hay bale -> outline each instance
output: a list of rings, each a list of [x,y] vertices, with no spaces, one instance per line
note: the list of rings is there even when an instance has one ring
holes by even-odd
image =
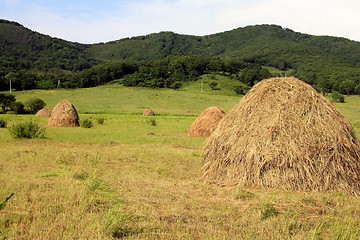
[[[52,111],[46,108],[44,108],[40,110],[36,113],[36,115],[34,116],[39,117],[50,117],[52,112]]]
[[[145,109],[143,113],[143,116],[154,116],[155,115],[153,111],[150,109]]]
[[[48,122],[48,126],[63,127],[78,127],[79,125],[79,117],[75,108],[69,101],[65,100],[59,102],[54,108]]]
[[[309,85],[295,78],[270,78],[262,81],[253,87],[229,113],[225,116],[207,142],[205,148],[205,154],[202,179],[206,181],[228,186],[275,188],[304,191],[341,191],[352,194],[359,195],[360,191],[360,145],[352,126],[332,104]]]
[[[209,107],[198,117],[190,127],[188,130],[188,136],[195,137],[203,137],[210,136],[213,132],[222,118],[225,116],[225,112],[221,108],[217,107]]]

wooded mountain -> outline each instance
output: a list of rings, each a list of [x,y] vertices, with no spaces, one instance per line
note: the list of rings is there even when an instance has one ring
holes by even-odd
[[[319,81],[341,81],[346,79],[350,79],[358,82],[360,78],[360,42],[352,41],[344,38],[324,36],[315,36],[300,33],[275,25],[257,25],[240,28],[225,32],[201,37],[185,35],[181,35],[170,32],[164,32],[115,41],[104,44],[96,44],[87,49],[91,56],[98,59],[109,60],[131,59],[136,60],[145,60],[165,57],[169,55],[191,55],[216,56],[227,59],[235,59],[258,63],[262,65],[275,67],[281,70],[294,69],[293,73],[310,83],[315,83]]]
[[[34,32],[17,23],[4,20],[0,20],[0,48],[1,52],[0,63],[0,77],[5,76],[8,72],[22,69],[47,71],[51,69],[77,71],[88,68],[100,63],[112,61],[145,60],[161,59],[170,56],[185,56],[196,55],[210,57],[219,57],[226,60],[239,60],[274,67],[284,71],[291,68],[292,74],[320,89],[338,89],[340,84],[345,81],[351,81],[351,84],[360,85],[360,42],[352,41],[344,38],[324,36],[316,36],[300,33],[275,25],[255,25],[215,34],[204,36],[198,36],[182,35],[171,32],[163,32],[119,40],[106,43],[92,44],[88,45],[70,42]]]
[[[0,49],[1,53],[0,58],[0,72],[7,71],[27,70],[34,69],[43,71],[56,70],[67,70],[74,71],[89,68],[97,63],[94,59],[90,58],[85,50],[90,46],[88,45],[70,42],[38,33],[24,27],[18,23],[4,20],[0,20]]]

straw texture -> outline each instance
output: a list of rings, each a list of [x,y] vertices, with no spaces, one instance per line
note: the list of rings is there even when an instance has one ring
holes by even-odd
[[[281,188],[288,190],[309,191],[343,191],[351,194],[360,195],[360,146],[351,125],[332,104],[309,85],[295,78],[274,78],[263,80],[252,88],[230,112],[225,116],[207,142],[205,148],[204,165],[202,169],[202,180],[226,186],[240,185],[246,187]]]
[[[209,107],[198,117],[190,127],[188,130],[188,136],[193,137],[206,137],[211,135],[217,126],[220,121],[225,115],[225,114],[224,110],[218,107]]]

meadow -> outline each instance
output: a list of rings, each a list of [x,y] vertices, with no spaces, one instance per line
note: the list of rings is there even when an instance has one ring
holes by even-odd
[[[73,103],[82,119],[91,119],[94,123],[93,128],[62,128],[46,127],[47,119],[41,118],[34,120],[46,129],[46,138],[31,140],[13,139],[7,128],[0,128],[0,184],[1,202],[11,193],[15,193],[0,214],[0,223],[12,218],[1,230],[6,230],[8,239],[208,239],[360,239],[360,198],[339,192],[291,192],[280,189],[253,189],[227,188],[200,182],[199,177],[201,173],[203,148],[206,138],[187,138],[187,129],[203,110],[211,106],[221,107],[227,112],[235,106],[241,96],[237,96],[226,87],[228,83],[226,79],[219,79],[219,90],[211,90],[205,83],[204,91],[200,92],[200,81],[186,86],[178,91],[163,89],[127,88],[115,83],[94,88],[70,90],[37,90],[16,92],[16,98],[21,101],[34,97],[43,99],[50,110],[61,100],[66,99]],[[358,137],[360,133],[360,96],[346,97],[346,103],[334,104],[354,126]],[[0,116],[10,125],[35,118],[29,115],[17,115],[5,114]],[[158,115],[152,117],[145,117],[141,115],[148,106]],[[102,125],[96,121],[101,118],[105,120]]]

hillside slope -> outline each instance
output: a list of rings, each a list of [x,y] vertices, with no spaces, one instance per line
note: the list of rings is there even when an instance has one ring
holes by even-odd
[[[90,58],[84,50],[90,46],[66,41],[61,39],[53,38],[49,36],[35,32],[26,28],[18,23],[4,20],[0,20],[0,49],[1,53],[0,58],[0,72],[7,72],[28,69],[26,70],[34,69],[47,71],[51,69],[66,70],[80,70],[90,67],[96,63],[95,59]]]
[[[275,25],[257,25],[240,28],[225,32],[201,37],[196,36],[182,35],[170,32],[164,32],[120,40],[102,44],[91,45],[86,51],[94,58],[105,60],[145,60],[161,58],[168,56],[179,55],[189,55],[218,56],[222,58],[242,60],[259,63],[263,65],[275,67],[284,71],[289,68],[294,69],[296,74],[310,83],[313,83],[322,78],[329,81],[340,81],[340,79],[350,79],[357,80],[360,76],[360,43],[343,38],[324,36],[316,36],[300,33]]]
[[[43,72],[68,70],[73,71],[80,71],[91,67],[102,62],[125,60],[146,60],[161,59],[168,56],[186,56],[191,55],[214,56],[229,60],[241,60],[277,68],[284,71],[290,69],[291,74],[315,86],[320,90],[328,91],[332,89],[339,90],[339,85],[345,81],[352,86],[360,85],[360,42],[353,41],[343,38],[324,36],[316,36],[300,33],[275,25],[255,25],[215,34],[204,36],[198,36],[182,35],[171,32],[163,32],[119,40],[106,43],[87,45],[70,42],[41,34],[30,30],[17,23],[4,20],[0,20],[0,79],[4,82],[5,75],[12,71],[26,70]]]

